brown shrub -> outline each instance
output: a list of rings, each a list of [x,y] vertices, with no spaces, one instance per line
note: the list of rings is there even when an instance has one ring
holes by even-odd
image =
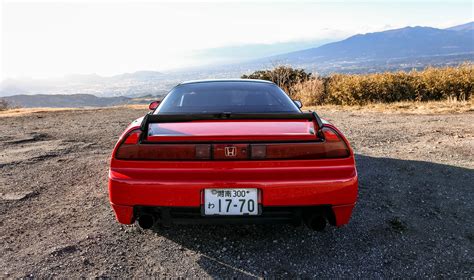
[[[7,101],[3,99],[0,99],[0,111],[4,111],[8,109],[9,107],[9,105]]]
[[[319,105],[324,104],[326,96],[325,95],[324,84],[324,80],[321,78],[314,78],[305,82],[301,82],[294,85],[292,88],[293,95],[292,98],[296,100],[300,100],[305,106],[315,105]]]
[[[391,72],[372,74],[359,75],[353,74],[334,74],[328,77],[313,79],[296,84],[292,88],[292,96],[298,97],[307,106],[323,104],[350,105],[364,105],[370,103],[388,103],[404,101],[429,101],[452,100],[465,101],[470,99],[473,95],[474,87],[474,66],[470,63],[465,63],[456,67],[447,67],[439,68],[429,67],[421,71],[414,70],[409,72]],[[321,83],[323,87],[321,90]]]

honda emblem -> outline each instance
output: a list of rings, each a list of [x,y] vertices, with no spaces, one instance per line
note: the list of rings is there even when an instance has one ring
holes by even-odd
[[[237,155],[237,151],[236,147],[232,146],[228,147],[225,147],[225,156],[228,157],[235,157]]]

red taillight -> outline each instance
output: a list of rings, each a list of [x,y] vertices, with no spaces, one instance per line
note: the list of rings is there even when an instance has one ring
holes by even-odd
[[[342,141],[338,135],[335,131],[327,127],[323,127],[321,130],[324,136],[324,139],[328,142],[335,142]]]
[[[280,144],[281,143],[271,144],[251,144],[251,159],[313,159],[336,158],[341,158],[348,157],[350,153],[349,149],[337,132],[325,126],[322,130],[325,140],[321,142],[290,143]]]
[[[341,158],[349,156],[349,152],[346,146],[343,142],[334,142],[332,143],[329,142],[325,143],[308,143],[286,144],[269,144],[265,145],[265,152],[261,151],[256,155],[252,153],[252,159],[268,159],[266,160],[275,159],[313,159],[336,158]],[[264,149],[259,147],[259,150]]]
[[[210,159],[210,145],[179,144],[140,144],[136,145],[121,145],[117,151],[116,156],[117,159],[140,160],[199,160]]]
[[[211,158],[211,145],[207,144],[146,144],[138,143],[142,132],[139,130],[134,130],[127,135],[125,139],[119,147],[115,155],[116,159],[135,160],[205,160]]]
[[[324,137],[324,141],[292,143],[240,144],[182,144],[178,143],[170,144],[148,143],[139,143],[141,132],[137,130],[130,132],[119,147],[115,155],[116,159],[133,160],[234,160],[270,160],[315,159],[342,158],[350,156],[349,148],[337,132],[329,127],[325,127],[320,131]]]
[[[127,136],[124,142],[124,144],[136,144],[138,143],[140,138],[141,132],[140,130],[135,130],[131,132],[127,135]]]

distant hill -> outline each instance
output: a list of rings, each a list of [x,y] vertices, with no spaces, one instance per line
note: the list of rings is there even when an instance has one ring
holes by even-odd
[[[474,22],[470,22],[468,23],[451,27],[446,29],[446,30],[459,31],[467,31],[474,30]]]
[[[338,61],[349,61],[354,62],[372,60],[385,60],[405,58],[439,56],[465,54],[474,55],[474,34],[471,23],[447,29],[440,29],[428,27],[408,27],[380,32],[363,34],[359,34],[338,42],[331,43],[318,47],[272,57],[272,59],[279,60],[285,60],[288,64],[309,63],[324,63]]]
[[[69,75],[60,78],[42,79],[20,78],[22,79],[9,79],[5,80],[0,83],[0,97],[24,94],[24,95],[45,94],[76,94],[80,93],[84,94],[95,95],[101,97],[113,97],[118,96],[137,97],[147,95],[161,95],[166,94],[169,88],[178,82],[174,79],[170,79],[169,75],[164,74],[156,71],[139,71],[131,73],[127,73],[111,76],[102,76],[95,74],[89,74],[85,75],[81,74]]]
[[[62,94],[58,95],[42,94],[36,95],[17,95],[0,98],[7,101],[10,106],[15,106],[24,108],[43,107],[53,107],[57,108],[74,107],[103,107],[130,104],[146,104],[153,100],[155,100],[160,97],[147,96],[142,98],[116,97],[99,97],[89,94],[76,94],[66,95]]]

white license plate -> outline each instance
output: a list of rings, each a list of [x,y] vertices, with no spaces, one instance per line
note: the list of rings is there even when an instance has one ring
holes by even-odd
[[[258,189],[204,189],[204,215],[259,215],[258,198]]]

